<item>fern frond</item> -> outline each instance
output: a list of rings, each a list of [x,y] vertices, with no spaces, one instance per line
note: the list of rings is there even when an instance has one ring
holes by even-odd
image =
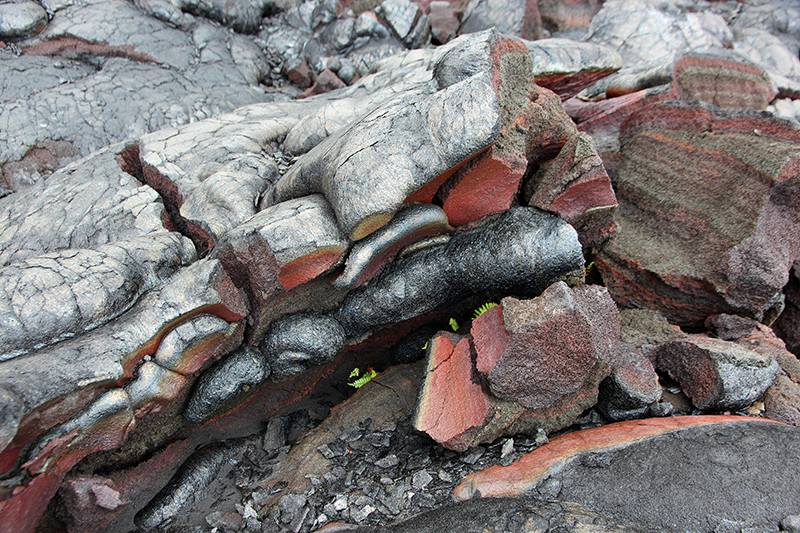
[[[494,307],[498,305],[497,303],[493,302],[487,302],[479,307],[479,308],[475,310],[473,315],[472,320],[479,318],[483,313]]]
[[[363,386],[370,381],[376,377],[378,373],[374,369],[370,368],[363,375],[354,381],[347,384],[357,389],[361,388]],[[356,372],[358,370],[357,368],[352,372]],[[353,377],[352,373],[351,371],[351,377]]]

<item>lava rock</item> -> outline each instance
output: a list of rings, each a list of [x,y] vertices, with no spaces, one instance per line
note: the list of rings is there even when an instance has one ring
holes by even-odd
[[[198,381],[184,412],[184,417],[192,423],[199,423],[205,420],[217,409],[225,403],[235,398],[245,390],[261,383],[269,377],[271,369],[267,359],[259,352],[247,347],[245,347],[234,352],[205,372]]]
[[[415,428],[426,433],[432,438],[446,447],[458,451],[465,451],[475,444],[475,436],[492,414],[492,404],[479,383],[473,379],[473,366],[472,362],[474,350],[469,338],[441,331],[428,342],[427,367],[424,384],[421,390],[414,421]]]
[[[644,417],[649,413],[649,406],[660,399],[662,391],[658,378],[652,363],[637,347],[626,344],[621,344],[619,359],[613,362],[610,375],[599,384],[598,409],[612,421],[618,421]]]
[[[657,367],[670,373],[671,377],[680,383],[683,389],[697,408],[722,411],[748,407],[763,394],[776,378],[779,368],[778,363],[773,359],[743,348],[731,342],[699,336],[690,336],[685,339],[678,340],[663,344],[656,349]]]
[[[307,313],[285,315],[272,324],[260,346],[273,371],[273,380],[283,380],[298,374],[312,365],[322,365],[335,359],[343,351],[346,339],[345,331],[336,319],[330,316]]]
[[[570,226],[556,217],[530,208],[513,208],[478,228],[455,235],[446,244],[427,248],[393,262],[368,284],[348,293],[335,315],[350,338],[357,338],[378,327],[391,324],[454,304],[474,294],[534,296],[556,280],[582,277],[583,260],[576,234]]]
[[[548,486],[558,485],[558,500],[582,503],[617,520],[629,520],[644,527],[668,532],[697,531],[697,525],[712,519],[711,526],[716,526],[722,517],[742,523],[749,527],[774,525],[798,506],[798,493],[791,488],[792,475],[784,474],[800,470],[797,456],[791,451],[800,437],[797,428],[761,419],[724,416],[690,416],[623,422],[557,436],[549,442],[508,467],[492,467],[466,477],[455,491],[457,498],[465,500],[478,495],[487,498],[542,493]],[[766,494],[771,503],[766,507],[761,503]],[[730,482],[735,482],[736,490],[730,491]],[[663,479],[673,479],[674,483],[664,484]],[[751,460],[755,449],[759,459]],[[638,479],[632,486],[626,480]],[[643,469],[652,474],[642,476]],[[633,498],[637,505],[629,505]]]
[[[699,326],[711,314],[734,313],[761,319],[787,280],[797,249],[798,216],[796,156],[800,131],[795,125],[767,116],[747,113],[725,114],[701,104],[665,103],[643,109],[629,116],[621,132],[622,158],[615,186],[620,207],[615,217],[620,229],[618,237],[607,242],[596,255],[596,264],[615,301],[623,307],[644,307],[659,310],[670,322],[683,326]],[[710,177],[700,182],[698,172]],[[732,210],[738,214],[734,219],[729,216]]]
[[[15,40],[27,38],[40,32],[47,26],[47,14],[44,8],[36,2],[32,1],[13,1],[0,4],[0,37],[4,40]]]
[[[771,81],[763,69],[739,55],[722,50],[711,53],[693,53],[685,54],[676,61],[673,85],[679,99],[686,101],[701,101],[709,103],[724,111],[733,111],[741,109],[764,110],[776,95]]]
[[[430,204],[412,204],[400,210],[396,216],[386,225],[355,244],[348,255],[343,272],[332,284],[337,288],[343,290],[349,290],[363,284],[373,277],[405,246],[434,235],[439,235],[451,231],[447,215],[441,208]]]

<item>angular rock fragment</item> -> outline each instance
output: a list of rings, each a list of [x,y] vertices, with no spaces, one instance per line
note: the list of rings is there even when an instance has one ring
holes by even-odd
[[[199,423],[207,419],[214,411],[225,403],[239,395],[242,391],[261,383],[269,377],[271,369],[265,357],[257,351],[246,346],[229,355],[224,359],[203,373],[197,383],[184,412],[184,417],[192,423]]]
[[[419,5],[408,0],[385,0],[374,11],[385,20],[388,25],[408,48],[418,48],[425,44],[430,38],[430,26],[427,15]]]
[[[480,219],[487,215],[505,211],[516,203],[521,180],[527,168],[527,160],[507,151],[496,149],[493,145],[460,167],[439,189],[433,200],[441,204],[452,226],[460,226]]]
[[[449,169],[461,163],[497,140],[505,123],[509,126],[519,116],[528,113],[527,88],[531,86],[526,74],[531,70],[530,57],[523,45],[488,31],[477,38],[461,41],[458,47],[449,48],[433,68],[440,90],[427,96],[410,95],[387,102],[361,118],[356,124],[329,137],[305,155],[282,177],[265,198],[267,205],[320,191],[331,202],[341,229],[352,240],[359,240],[387,223],[408,197]]]
[[[455,37],[460,26],[459,13],[453,8],[449,2],[438,0],[433,0],[428,6],[428,17],[431,28],[431,37],[434,43],[442,44],[446,43]]]
[[[232,279],[248,296],[254,328],[251,337],[260,341],[270,321],[276,318],[275,313],[276,298],[320,276],[336,264],[347,249],[348,241],[341,235],[329,203],[320,195],[311,195],[278,204],[262,211],[244,223],[226,233],[210,256],[219,259],[226,270],[232,274]],[[334,290],[326,298],[336,298]],[[283,312],[295,311],[300,309],[287,309]]]
[[[619,357],[613,362],[610,375],[603,380],[599,386],[598,408],[611,420],[617,421],[643,417],[648,414],[650,405],[658,401],[661,396],[662,392],[653,364],[637,347],[627,344],[621,344]]]
[[[446,244],[427,248],[393,262],[368,284],[350,292],[334,315],[344,328],[349,338],[357,338],[378,327],[388,325],[454,304],[474,294],[500,297],[510,294],[534,296],[559,279],[573,280],[582,278],[583,259],[574,229],[556,217],[531,208],[513,208],[476,229],[465,231],[452,237]]]
[[[455,490],[457,499],[466,500],[479,495],[484,498],[545,494],[557,494],[559,500],[578,502],[618,520],[631,521],[644,527],[673,533],[695,529],[700,522],[715,529],[724,518],[741,523],[741,527],[771,529],[800,503],[791,481],[800,473],[800,461],[793,451],[800,439],[798,428],[756,418],[725,416],[687,416],[622,422],[560,435],[507,467],[495,466],[467,476]],[[752,459],[756,449],[758,459]]]
[[[743,348],[731,342],[699,336],[689,336],[688,338],[674,341],[659,346],[655,352],[658,368],[666,371],[678,382],[697,408],[718,411],[739,409],[747,407],[757,400],[774,381],[778,373],[779,365],[774,359]]]
[[[431,236],[445,233],[451,230],[447,214],[439,207],[428,204],[412,204],[402,210],[385,226],[356,243],[348,255],[343,273],[332,283],[337,289],[348,290],[360,286],[376,275],[386,263],[392,259],[403,247]]]
[[[800,194],[800,129],[786,121],[752,113],[723,114],[701,104],[664,103],[640,110],[628,117],[621,133],[622,159],[615,188],[620,207],[616,217],[620,229],[618,237],[607,242],[596,256],[598,268],[611,294],[620,306],[657,308],[672,324],[698,326],[710,315],[726,311],[761,319],[787,281],[789,270],[799,250],[797,236],[800,231]]]
[[[335,73],[328,69],[325,69],[318,75],[311,87],[302,92],[297,99],[301,99],[330,92],[347,86],[345,82],[340,79]]]
[[[474,435],[492,414],[492,406],[477,380],[473,380],[473,348],[469,338],[441,331],[428,342],[427,368],[419,398],[413,424],[416,429],[424,432],[447,448],[462,451],[468,449],[473,442]]]
[[[604,289],[594,286],[581,286],[571,289],[559,281],[534,299],[521,301],[511,297],[504,298],[501,304],[487,310],[473,321],[469,338],[441,332],[428,343],[428,371],[417,408],[415,426],[448,448],[462,452],[479,443],[492,441],[501,435],[529,432],[536,428],[551,432],[569,425],[579,414],[597,402],[598,384],[610,373],[612,366],[622,369],[624,363],[619,353],[619,320],[615,305]]]
[[[0,362],[96,328],[127,311],[146,291],[165,282],[179,267],[184,266],[194,259],[194,248],[188,240],[176,233],[161,232],[151,237],[127,240],[90,249],[68,250],[25,259],[0,269]]]
[[[568,141],[554,159],[542,165],[528,183],[526,189],[530,191],[528,205],[554,212],[575,227],[579,234],[579,239],[584,247],[596,247],[616,233],[616,225],[613,216],[617,208],[617,199],[602,160],[595,150],[591,137],[583,133],[579,133]]]
[[[556,31],[561,32],[574,28],[580,28],[588,26],[591,22],[593,18],[600,10],[602,6],[602,2],[598,0],[539,0],[538,5],[542,20],[543,26],[552,32]]]
[[[466,4],[461,31],[463,33],[472,33],[482,31],[491,28],[496,28],[498,32],[532,40],[541,39],[543,35],[541,26],[542,22],[538,9],[537,2],[528,2],[524,0],[472,0]]]

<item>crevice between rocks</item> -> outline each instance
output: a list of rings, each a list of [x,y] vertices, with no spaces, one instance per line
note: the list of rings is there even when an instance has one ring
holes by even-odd
[[[180,208],[183,203],[183,198],[175,185],[159,173],[157,169],[143,163],[140,158],[140,149],[138,144],[133,143],[128,145],[116,155],[116,160],[122,170],[133,177],[138,181],[156,191],[160,196],[165,208],[164,223],[168,230],[177,232],[191,240],[195,247],[198,258],[204,258],[215,245],[210,235],[197,225],[189,222],[180,214]]]

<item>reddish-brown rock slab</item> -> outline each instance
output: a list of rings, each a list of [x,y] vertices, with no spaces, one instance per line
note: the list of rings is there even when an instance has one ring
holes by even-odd
[[[687,53],[676,62],[673,80],[673,85],[679,99],[686,101],[701,101],[709,103],[725,111],[744,109],[764,110],[777,95],[771,80],[762,68],[733,52],[723,55],[719,52],[711,53],[695,53]]]
[[[524,153],[529,163],[533,165],[538,165],[556,156],[569,139],[576,136],[578,132],[574,122],[569,118],[558,96],[550,90],[536,86],[527,96],[533,102],[524,121],[518,121],[513,127],[526,129]]]
[[[683,326],[700,326],[709,315],[720,313],[744,314],[760,320],[788,280],[790,269],[800,248],[800,126],[769,116],[745,112],[729,114],[718,112],[704,104],[662,103],[631,114],[623,125],[620,135],[622,156],[615,187],[620,207],[615,217],[620,229],[618,236],[606,242],[596,256],[596,264],[609,291],[620,306],[657,309],[671,322]]]
[[[788,514],[796,513],[800,500],[795,481],[800,473],[800,456],[795,452],[800,440],[800,430],[787,425],[755,418],[731,416],[689,416],[621,422],[556,436],[548,443],[506,467],[495,466],[467,476],[455,490],[456,498],[517,496],[538,494],[583,504],[595,511],[667,532],[695,531],[700,523],[703,531],[712,531],[723,518],[737,522],[740,528],[768,524],[773,527]]]
[[[490,147],[457,170],[441,187],[434,200],[441,203],[451,225],[458,226],[480,219],[487,215],[504,211],[515,204],[521,180],[527,168],[527,163],[524,159],[506,151],[499,150],[494,147]]]
[[[614,98],[610,98],[594,102],[587,102],[577,98],[573,98],[563,103],[565,110],[575,123],[579,131],[586,133],[592,137],[597,151],[605,157],[608,153],[618,152],[620,147],[619,140],[619,132],[621,124],[631,113],[648,105],[677,98],[669,85],[665,85],[646,89]]]
[[[748,407],[754,403],[775,380],[779,370],[779,365],[771,356],[758,353],[744,348],[732,342],[696,335],[691,335],[684,339],[677,340],[660,345],[655,352],[657,368],[669,372],[671,377],[680,383],[684,391],[698,408],[721,411]]]
[[[452,449],[463,451],[470,447],[472,434],[477,431],[491,413],[491,405],[480,384],[473,377],[472,353],[473,349],[469,338],[446,332],[440,332],[428,342],[427,368],[413,423],[415,428],[428,434],[435,440]]]
[[[35,477],[26,485],[17,486],[7,499],[0,500],[0,533],[33,533],[50,500],[56,494],[62,480],[57,476],[46,474],[42,474]]]
[[[325,69],[318,75],[312,85],[298,96],[298,99],[303,99],[312,96],[326,93],[338,89],[342,88],[347,86],[345,82],[340,79],[335,73],[328,69]]]
[[[612,48],[588,42],[581,42],[568,39],[549,38],[525,42],[533,59],[534,65],[534,74],[537,85],[550,90],[566,101],[601,79],[619,70],[623,65],[622,56]]]
[[[603,165],[603,161],[595,150],[591,137],[584,133],[580,133],[568,141],[561,150],[556,158],[542,165],[526,186],[526,197],[529,197],[528,205],[553,212],[569,222],[578,231],[580,243],[586,248],[598,246],[616,233],[617,226],[612,217],[617,208],[617,200],[609,177]]]

